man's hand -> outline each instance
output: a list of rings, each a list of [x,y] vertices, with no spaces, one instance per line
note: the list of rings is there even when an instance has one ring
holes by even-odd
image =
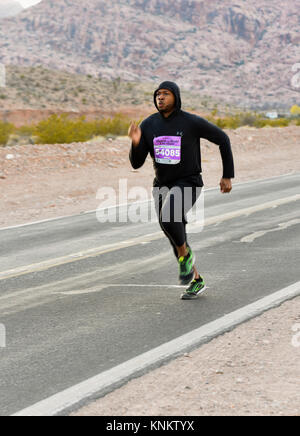
[[[220,182],[220,189],[222,193],[230,193],[231,189],[232,191],[232,186],[231,179],[222,178]]]
[[[128,133],[129,138],[131,139],[134,146],[138,146],[140,142],[142,134],[140,127],[134,122],[132,122],[129,128]]]

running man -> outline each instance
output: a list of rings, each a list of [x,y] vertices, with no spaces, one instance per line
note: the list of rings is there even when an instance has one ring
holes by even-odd
[[[223,165],[223,175],[220,182],[221,193],[229,193],[232,189],[231,179],[234,178],[234,166],[230,140],[228,136],[220,128],[200,117],[181,110],[181,99],[179,87],[174,82],[165,81],[154,91],[154,103],[158,111],[143,121],[139,127],[133,122],[129,128],[128,135],[132,142],[129,158],[134,170],[143,166],[149,152],[153,160],[155,175],[153,186],[153,194],[156,210],[161,228],[172,245],[179,267],[179,282],[184,285],[190,285],[181,296],[182,299],[194,299],[205,290],[205,282],[195,266],[195,256],[187,241],[186,228],[186,215],[197,200],[203,187],[201,161],[200,138],[204,138],[219,146]]]

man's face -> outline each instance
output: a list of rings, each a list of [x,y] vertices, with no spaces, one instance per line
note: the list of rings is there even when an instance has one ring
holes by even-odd
[[[156,103],[158,108],[160,112],[168,114],[168,113],[172,112],[175,106],[175,98],[174,94],[170,91],[166,89],[159,89],[156,95]]]

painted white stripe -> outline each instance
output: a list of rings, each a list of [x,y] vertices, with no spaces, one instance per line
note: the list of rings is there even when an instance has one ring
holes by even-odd
[[[43,271],[58,266],[97,256],[124,248],[131,247],[142,243],[149,242],[165,238],[164,232],[159,231],[151,234],[145,235],[111,244],[104,246],[94,248],[53,259],[48,260],[30,265],[27,265],[6,271],[0,272],[0,280],[5,280],[9,278],[16,277],[29,273]],[[216,224],[239,217],[244,215],[248,216],[254,213],[281,205],[300,200],[300,194],[274,200],[269,202],[231,212],[225,214],[212,217],[205,219],[205,226]],[[187,224],[187,230],[195,232],[199,229],[199,232],[203,228],[202,224]]]
[[[295,219],[284,223],[282,223],[278,224],[278,227],[266,230],[257,231],[242,238],[241,238],[240,242],[247,243],[251,243],[256,239],[261,237],[268,233],[273,232],[279,231],[283,230],[300,223],[300,219]]]
[[[254,317],[259,315],[265,311],[278,305],[287,300],[300,295],[300,280],[298,282],[220,318],[149,351],[98,375],[50,397],[37,403],[32,406],[20,411],[12,416],[52,416],[63,412],[96,395],[100,397],[102,392],[110,390],[147,370],[181,354],[213,338]]]
[[[117,209],[123,207],[128,207],[134,205],[146,204],[147,203],[152,202],[152,200],[145,200],[141,201],[135,202],[130,202],[116,205],[110,206],[104,208],[100,208],[96,210],[88,211],[84,211],[76,214],[56,217],[27,223],[1,228],[0,227],[0,232],[6,230],[16,229],[44,223],[56,221],[64,219],[73,218],[87,214],[94,213],[98,211],[104,210]]]
[[[87,289],[83,289],[67,291],[58,291],[54,293],[56,294],[69,295],[80,295],[100,292],[104,289],[111,288],[111,287],[122,288],[127,287],[134,288],[138,287],[139,288],[179,288],[186,289],[186,286],[177,285],[155,284],[104,284],[95,288]]]

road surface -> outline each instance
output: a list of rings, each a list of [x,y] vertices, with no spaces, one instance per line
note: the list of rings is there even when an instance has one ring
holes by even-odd
[[[205,228],[200,232],[195,228],[188,238],[197,256],[197,264],[209,287],[206,293],[197,300],[184,302],[179,298],[182,290],[177,283],[177,266],[168,242],[161,233],[157,223],[98,223],[95,212],[0,230],[0,324],[5,327],[6,345],[0,349],[0,415],[11,415],[40,401],[131,359],[290,285],[299,281],[300,248],[300,173],[286,176],[234,185],[231,195],[220,195],[218,188],[205,191]]]

